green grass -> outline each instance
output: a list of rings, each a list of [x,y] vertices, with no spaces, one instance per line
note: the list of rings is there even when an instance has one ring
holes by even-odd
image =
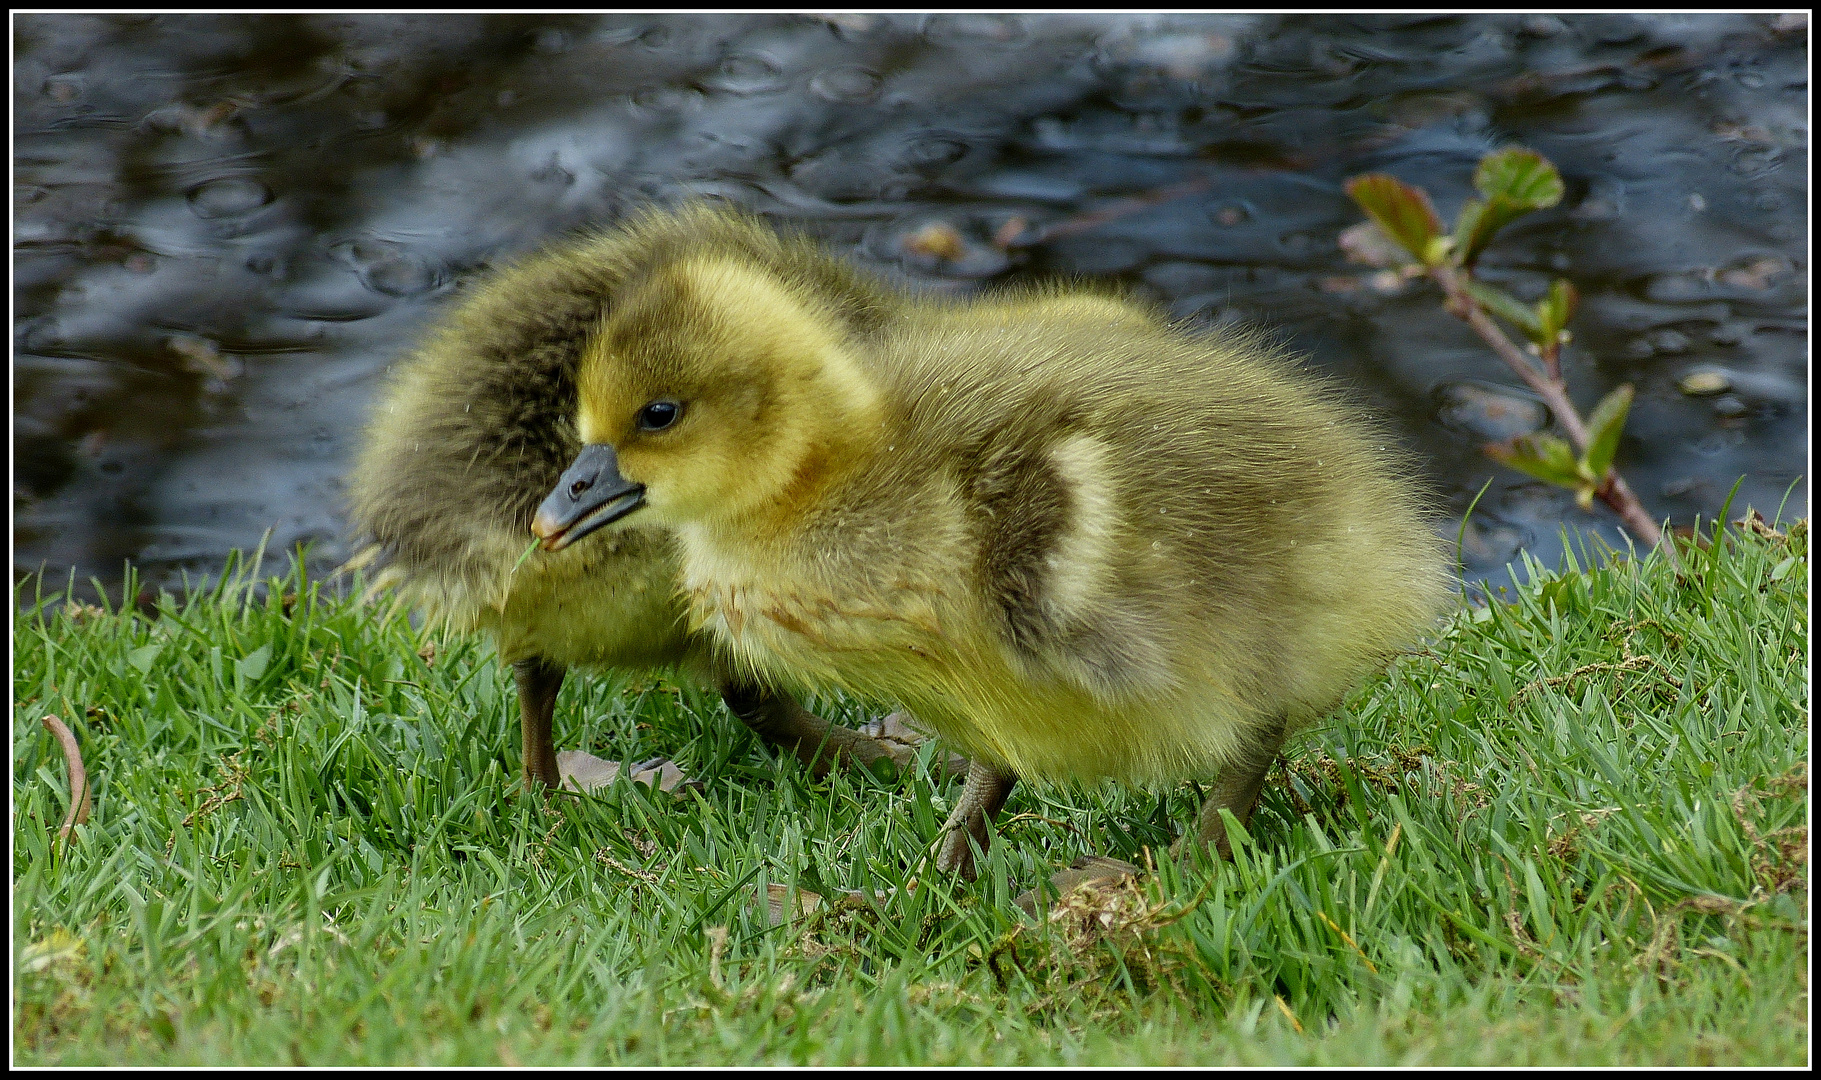
[[[808,777],[763,748],[713,700],[658,679],[571,678],[558,709],[559,743],[610,758],[675,757],[706,789],[679,799],[623,782],[595,797],[518,797],[516,695],[483,641],[443,640],[427,665],[418,633],[291,577],[254,596],[250,573],[148,618],[20,598],[14,633],[14,1057],[18,1064],[1116,1063],[1805,1064],[1807,1037],[1807,557],[1801,524],[1782,540],[1729,530],[1721,543],[1687,551],[1681,578],[1656,558],[1531,575],[1512,603],[1464,610],[1428,649],[1403,657],[1326,725],[1293,740],[1233,865],[1164,855],[1197,803],[1191,784],[1167,791],[1017,789],[977,885],[906,888],[959,786],[928,775]],[[1012,904],[1016,894],[1085,851],[1157,864],[1141,885],[1079,894],[1034,926]],[[65,846],[52,836],[69,803],[64,763],[38,717],[74,719],[94,784],[94,817]],[[757,901],[771,884],[894,891],[878,911],[840,903],[774,927]],[[859,720],[852,705],[813,703]]]

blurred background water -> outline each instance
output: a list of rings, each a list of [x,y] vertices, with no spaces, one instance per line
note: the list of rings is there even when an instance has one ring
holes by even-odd
[[[1265,325],[1397,426],[1436,484],[1451,538],[1480,485],[1493,481],[1463,531],[1467,575],[1499,581],[1520,547],[1553,564],[1564,524],[1622,542],[1609,516],[1578,511],[1571,494],[1494,465],[1477,446],[1545,424],[1544,408],[1438,301],[1436,292],[1344,261],[1335,237],[1361,217],[1341,190],[1349,176],[1383,170],[1426,187],[1451,219],[1484,152],[1514,142],[1540,150],[1562,169],[1568,196],[1495,240],[1482,274],[1528,299],[1563,275],[1584,297],[1564,363],[1583,409],[1622,381],[1639,389],[1618,463],[1651,512],[1682,524],[1713,515],[1740,476],[1739,505],[1807,513],[1807,17],[1798,15],[1264,16],[976,15],[638,15],[20,15],[15,18],[14,570],[118,582],[129,559],[151,588],[217,572],[229,548],[311,542],[318,571],[346,557],[341,479],[381,374],[449,300],[490,264],[642,205],[718,196],[811,232],[859,260],[932,288],[960,290],[1053,273],[1120,279],[1187,320]]]

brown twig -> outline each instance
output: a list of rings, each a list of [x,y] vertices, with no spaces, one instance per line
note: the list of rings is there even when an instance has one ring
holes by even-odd
[[[1541,369],[1503,333],[1468,292],[1463,275],[1459,269],[1445,262],[1428,267],[1428,273],[1446,293],[1448,310],[1467,323],[1515,373],[1542,398],[1564,430],[1577,452],[1585,453],[1591,436],[1568,394],[1557,364],[1550,363],[1547,370]],[[1610,468],[1594,494],[1615,511],[1642,543],[1653,549],[1662,545],[1662,530],[1616,470]],[[1672,546],[1663,547],[1673,564],[1676,560]]]
[[[1540,349],[1542,360],[1549,379],[1559,383],[1563,381],[1560,366],[1561,341],[1557,340],[1550,343]]]
[[[57,834],[60,839],[67,839],[74,826],[88,822],[92,806],[86,770],[75,738],[69,727],[56,715],[45,715],[40,721],[56,738],[62,751],[70,777],[71,802],[69,811]]]

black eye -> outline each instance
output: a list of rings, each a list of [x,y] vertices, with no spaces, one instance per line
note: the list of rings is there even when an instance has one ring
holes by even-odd
[[[638,427],[645,431],[658,431],[671,426],[681,415],[682,407],[677,401],[659,400],[650,403],[641,409],[637,418]]]

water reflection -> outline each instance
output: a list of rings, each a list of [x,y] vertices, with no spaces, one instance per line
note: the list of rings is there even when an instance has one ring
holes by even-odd
[[[1552,562],[1560,524],[1617,532],[1564,497],[1480,457],[1478,444],[1540,425],[1538,406],[1423,286],[1346,263],[1335,238],[1359,217],[1339,187],[1349,175],[1380,169],[1428,187],[1448,215],[1467,195],[1472,166],[1488,148],[1522,141],[1562,166],[1568,198],[1510,231],[1484,258],[1485,275],[1526,298],[1569,275],[1585,298],[1565,363],[1584,404],[1625,380],[1640,390],[1620,462],[1651,511],[1683,521],[1714,511],[1741,474],[1741,499],[1771,510],[1806,461],[1806,23],[1794,16],[1056,16],[971,14],[932,16],[20,16],[15,23],[15,573],[46,567],[114,579],[130,557],[158,584],[217,568],[228,547],[316,540],[321,565],[341,558],[340,480],[378,375],[464,283],[493,263],[646,203],[721,196],[796,225],[907,280],[953,291],[1051,273],[1114,277],[1190,322],[1263,324],[1391,418],[1434,478],[1451,537],[1476,490],[1494,480],[1461,541],[1471,575],[1495,574],[1520,546]]]

